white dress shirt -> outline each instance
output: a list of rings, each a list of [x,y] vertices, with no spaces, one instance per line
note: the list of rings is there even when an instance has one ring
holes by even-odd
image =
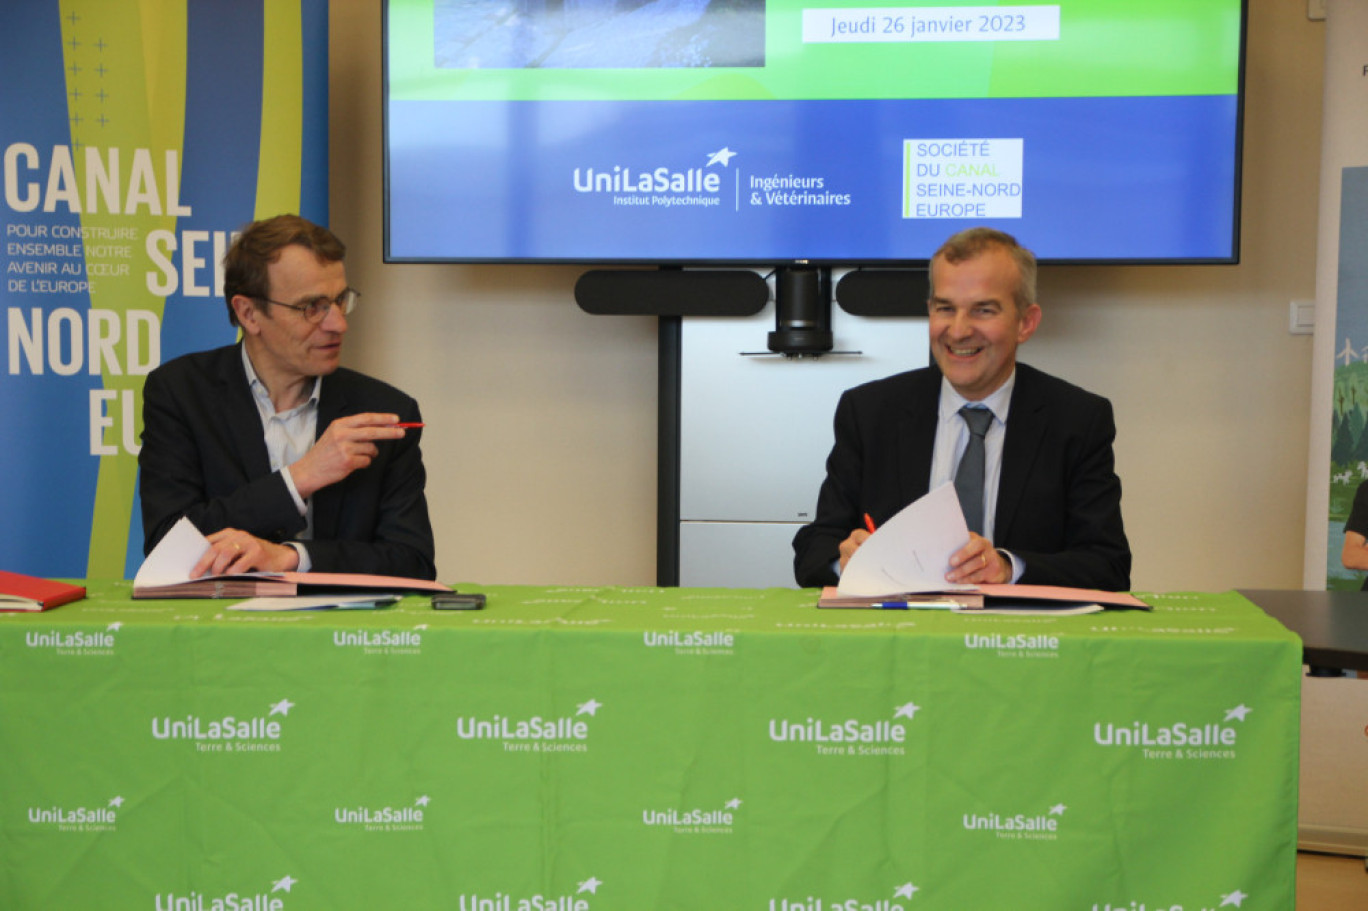
[[[306,521],[305,529],[297,536],[306,540],[312,537],[312,504],[301,497],[288,467],[302,457],[313,446],[316,436],[318,405],[321,387],[321,377],[316,377],[311,394],[305,402],[285,412],[277,412],[267,389],[258,376],[243,345],[242,357],[252,396],[262,421],[264,437],[272,470],[280,472],[300,514]],[[298,571],[306,572],[311,569],[311,559],[305,546],[295,541],[287,543],[299,553]]]
[[[1003,446],[1015,377],[1014,369],[1003,385],[981,401],[971,402],[959,394],[943,376],[939,399],[938,420],[933,452],[929,490],[953,480],[970,435],[967,424],[959,411],[964,405],[984,406],[995,415],[984,438],[984,504],[985,508],[983,538],[994,540],[996,506],[1000,482]],[[1010,552],[998,549],[1009,558],[1012,569],[1011,581],[1017,581],[1024,570],[1024,564]]]

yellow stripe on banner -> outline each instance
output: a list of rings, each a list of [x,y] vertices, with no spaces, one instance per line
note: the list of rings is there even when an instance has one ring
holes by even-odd
[[[145,375],[156,363],[164,298],[148,289],[145,244],[154,231],[174,232],[181,205],[176,197],[183,152],[186,88],[187,0],[141,0],[134,5],[96,0],[60,0],[71,131],[71,154],[82,225],[93,239],[84,243],[84,273],[89,286],[88,338],[112,339],[112,344],[89,345],[87,369],[100,371],[103,389],[92,390],[89,408],[91,457],[99,460],[86,574],[88,578],[123,578],[137,474],[142,388]]]
[[[302,12],[299,0],[264,0],[263,81],[264,90],[261,108],[261,132],[255,212],[258,219],[286,212],[298,212],[300,207],[303,112]]]

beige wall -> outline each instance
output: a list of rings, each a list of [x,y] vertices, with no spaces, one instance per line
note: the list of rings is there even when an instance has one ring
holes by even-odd
[[[428,426],[424,441],[441,579],[449,582],[650,584],[655,578],[656,326],[650,317],[588,317],[572,301],[577,268],[382,264],[380,0],[331,3],[331,199],[333,228],[350,244],[349,275],[366,296],[354,320],[347,363],[391,381],[420,399]],[[1135,557],[1133,586],[1142,590],[1221,590],[1234,587],[1301,587],[1311,338],[1287,334],[1289,300],[1313,298],[1324,23],[1308,22],[1300,0],[1250,0],[1241,265],[1205,267],[1046,267],[1040,281],[1047,318],[1022,358],[1112,398],[1120,427],[1116,450],[1125,492],[1123,505]]]

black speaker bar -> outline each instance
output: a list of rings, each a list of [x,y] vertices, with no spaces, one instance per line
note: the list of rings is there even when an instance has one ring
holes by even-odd
[[[712,316],[748,316],[760,312],[769,301],[769,287],[760,275],[750,270],[593,270],[583,273],[576,282],[574,292],[576,303],[587,313],[598,315]]]
[[[882,317],[926,316],[929,293],[929,279],[926,269],[870,269],[847,272],[836,285],[836,300],[845,311],[855,316]]]

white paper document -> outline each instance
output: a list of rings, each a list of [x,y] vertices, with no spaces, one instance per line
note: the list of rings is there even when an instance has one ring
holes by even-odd
[[[945,582],[951,556],[969,542],[969,531],[953,484],[947,482],[910,504],[876,530],[856,551],[841,574],[837,591],[843,596],[864,597],[935,591],[972,590],[973,586],[955,586]]]
[[[190,581],[190,574],[201,557],[210,547],[209,540],[183,515],[158,543],[146,558],[136,574],[135,587],[148,587],[169,585]]]
[[[247,599],[228,606],[227,610],[257,612],[278,612],[324,610],[371,610],[382,609],[400,601],[400,595],[356,594],[339,593],[333,595],[310,597],[301,596],[287,597],[259,597]]]
[[[206,537],[186,518],[182,517],[166,534],[143,563],[135,577],[133,592],[135,598],[169,597],[209,597],[242,598],[257,596],[295,596],[303,594],[326,594],[336,599],[338,592],[370,593],[369,599],[376,601],[375,592],[450,591],[449,587],[436,581],[372,574],[322,572],[276,572],[262,571],[213,575],[190,579],[190,573],[211,545]]]

